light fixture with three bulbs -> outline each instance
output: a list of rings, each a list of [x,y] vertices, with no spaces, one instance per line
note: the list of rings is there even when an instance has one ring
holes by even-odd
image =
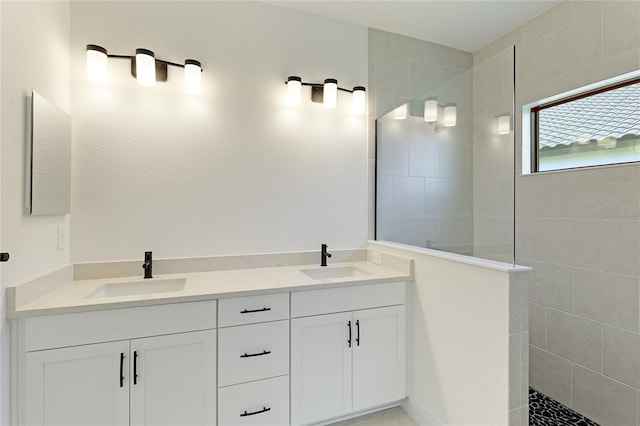
[[[106,83],[108,79],[107,62],[107,58],[126,59],[131,61],[131,73],[140,85],[148,87],[154,87],[157,81],[163,82],[168,80],[168,66],[180,67],[184,69],[184,85],[186,93],[196,94],[200,93],[202,68],[200,62],[194,59],[188,59],[184,61],[184,65],[155,58],[154,52],[150,50],[141,48],[136,49],[135,56],[109,54],[106,49],[100,46],[89,43],[86,47],[86,67],[87,77],[89,81],[100,84]]]
[[[365,112],[366,106],[366,90],[364,86],[356,86],[351,90],[339,87],[336,79],[332,78],[325,79],[323,84],[303,82],[300,76],[289,76],[284,84],[287,84],[287,101],[290,106],[299,106],[301,101],[302,86],[311,86],[311,101],[318,103],[323,103],[324,107],[329,109],[336,108],[338,91],[342,91],[352,93],[352,109],[354,113],[361,114]]]
[[[432,125],[435,124],[435,129],[438,133],[448,127],[454,127],[457,123],[457,107],[451,104],[441,107],[438,103],[438,99],[426,99],[424,103],[423,117],[425,122]],[[405,120],[408,116],[408,104],[403,104],[395,109],[393,112],[394,119],[399,120]]]

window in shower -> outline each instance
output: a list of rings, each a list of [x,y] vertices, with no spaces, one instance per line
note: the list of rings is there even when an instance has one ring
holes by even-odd
[[[536,172],[633,162],[640,161],[640,78],[635,78],[587,90],[579,89],[576,93],[530,108],[531,137],[533,144],[532,172]]]

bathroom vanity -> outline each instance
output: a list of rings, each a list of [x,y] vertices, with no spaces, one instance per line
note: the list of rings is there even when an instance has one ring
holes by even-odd
[[[161,276],[142,282],[129,278],[74,281],[10,313],[13,326],[16,422],[21,425],[67,424],[156,425],[254,425],[319,424],[396,403],[406,397],[406,319],[407,281],[411,278],[410,267],[401,272],[365,261],[320,269],[308,266],[265,268]],[[149,294],[146,285],[184,278],[183,289]],[[118,282],[138,286],[137,294],[120,294]]]

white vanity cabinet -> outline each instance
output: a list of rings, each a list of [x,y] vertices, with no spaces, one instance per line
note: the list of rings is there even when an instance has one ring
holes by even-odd
[[[19,361],[18,374],[23,377],[19,407],[19,424],[26,425],[216,425],[216,301],[207,301],[26,318],[18,321],[20,345],[24,350],[23,362]]]
[[[289,342],[289,293],[275,294],[219,299],[218,364],[218,426],[280,426],[289,424]]]
[[[405,309],[406,283],[387,283],[291,293],[292,318],[291,328],[291,425],[312,424],[401,400],[406,396],[406,314]]]

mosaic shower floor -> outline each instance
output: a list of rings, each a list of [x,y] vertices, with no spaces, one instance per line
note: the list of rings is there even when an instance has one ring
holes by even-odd
[[[587,418],[579,414],[549,397],[530,388],[529,391],[529,422],[530,426],[599,426],[598,424]]]

